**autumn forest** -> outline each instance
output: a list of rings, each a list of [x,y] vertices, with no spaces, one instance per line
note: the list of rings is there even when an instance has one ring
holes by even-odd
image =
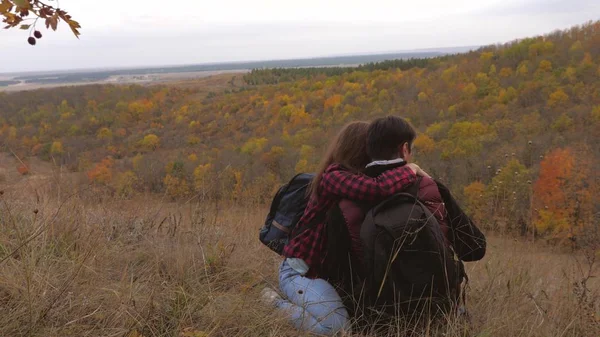
[[[328,140],[344,123],[392,114],[407,118],[420,131],[415,146],[416,163],[449,186],[483,227],[515,235],[542,237],[559,242],[577,237],[589,225],[598,221],[600,178],[597,168],[600,164],[600,110],[600,22],[592,22],[566,30],[498,45],[487,46],[465,54],[403,61],[387,61],[355,67],[335,68],[261,69],[230,78],[224,88],[208,92],[192,85],[182,86],[94,85],[0,94],[0,150],[20,158],[21,164],[14,169],[24,176],[36,170],[28,165],[30,158],[39,158],[79,175],[78,186],[94,189],[95,193],[127,199],[143,194],[156,194],[172,200],[188,200],[194,198],[262,204],[268,202],[276,188],[296,173],[314,171]]]

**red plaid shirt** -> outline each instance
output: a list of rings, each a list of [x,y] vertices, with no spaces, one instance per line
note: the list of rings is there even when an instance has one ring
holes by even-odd
[[[338,164],[332,164],[325,170],[318,188],[318,196],[311,198],[303,215],[296,226],[294,231],[299,234],[295,235],[284,249],[283,253],[285,257],[301,258],[309,267],[308,276],[317,277],[325,256],[326,242],[324,214],[342,198],[351,200],[372,202],[380,200],[399,192],[412,183],[416,181],[416,175],[408,166],[402,166],[387,171],[375,178],[354,174]],[[320,221],[310,228],[303,230],[304,226],[310,225],[314,221]],[[322,216],[323,220],[316,220],[317,216]]]

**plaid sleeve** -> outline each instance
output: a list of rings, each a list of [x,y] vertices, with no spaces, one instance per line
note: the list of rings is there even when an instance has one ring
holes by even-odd
[[[360,174],[355,174],[344,169],[338,165],[331,165],[323,175],[320,185],[322,193],[326,193],[335,196],[357,201],[372,201],[384,198],[399,192],[414,182],[415,182],[417,177],[413,170],[406,166],[399,167],[386,171],[377,177],[373,178]]]

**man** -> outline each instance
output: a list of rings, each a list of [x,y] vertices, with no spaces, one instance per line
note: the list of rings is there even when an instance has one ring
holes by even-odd
[[[429,210],[435,217],[443,232],[448,244],[452,246],[462,261],[478,261],[485,255],[486,247],[485,236],[475,225],[462,210],[447,188],[430,177],[426,176],[420,182],[417,197]],[[367,141],[367,152],[373,161],[367,165],[365,175],[376,176],[390,169],[410,163],[412,159],[412,149],[416,134],[415,129],[405,120],[396,116],[389,116],[373,120],[368,130]]]

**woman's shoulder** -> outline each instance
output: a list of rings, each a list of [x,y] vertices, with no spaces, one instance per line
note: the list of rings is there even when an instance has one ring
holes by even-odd
[[[327,173],[337,171],[347,171],[349,170],[342,165],[337,163],[332,163],[334,164],[330,164],[325,170],[324,173]]]

